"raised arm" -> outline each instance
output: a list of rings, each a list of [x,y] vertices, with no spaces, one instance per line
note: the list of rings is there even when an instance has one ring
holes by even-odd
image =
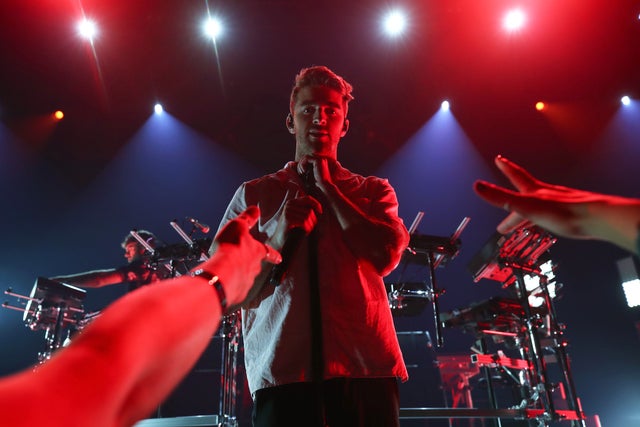
[[[216,330],[223,312],[221,299],[225,299],[229,311],[242,302],[248,294],[255,275],[260,271],[262,262],[279,262],[279,254],[251,237],[249,231],[259,216],[258,208],[252,207],[230,222],[216,235],[214,252],[209,260],[197,267],[209,273],[198,277],[185,276],[160,282],[153,287],[139,289],[116,301],[82,332],[70,346],[59,351],[35,372],[23,372],[0,381],[0,410],[5,424],[15,426],[52,425],[52,420],[60,420],[60,426],[128,426],[151,413],[193,366]],[[223,297],[210,282],[217,282],[222,288]]]
[[[378,216],[364,212],[340,191],[339,187],[334,184],[330,172],[332,159],[321,158],[305,158],[300,163],[300,168],[306,168],[305,162],[313,165],[315,185],[324,200],[323,202],[333,213],[345,234],[345,241],[353,253],[360,258],[369,261],[379,274],[386,275],[396,267],[400,259],[402,252],[408,244],[408,233],[398,215],[398,205],[395,193],[391,187],[382,188],[375,194],[371,194],[372,198],[371,203],[376,205]]]
[[[52,277],[51,280],[53,280],[84,288],[99,288],[105,286],[122,283],[128,279],[121,269],[102,269],[70,275]]]
[[[506,233],[514,229],[524,221],[530,221],[560,236],[575,238],[604,240],[615,244],[634,253],[639,254],[638,243],[640,224],[640,200],[585,191],[546,183],[535,178],[525,169],[501,156],[496,156],[495,164],[514,186],[516,190],[511,190],[483,181],[477,181],[474,186],[476,193],[490,204],[502,208],[510,213],[497,227],[499,232]]]

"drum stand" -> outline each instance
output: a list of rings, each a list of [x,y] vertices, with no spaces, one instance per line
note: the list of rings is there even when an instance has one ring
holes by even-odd
[[[481,354],[472,356],[482,366],[497,367],[509,372],[513,369],[521,371],[519,377],[512,376],[521,388],[523,401],[514,408],[530,414],[530,422],[536,422],[538,426],[547,426],[550,421],[570,420],[573,427],[585,427],[585,420],[575,388],[566,351],[567,344],[563,337],[562,328],[558,322],[552,298],[548,286],[548,277],[542,271],[540,258],[557,240],[541,228],[524,226],[506,236],[495,236],[468,266],[473,269],[475,281],[485,278],[501,282],[503,288],[511,287],[517,298],[513,303],[501,302],[506,306],[488,309],[479,310],[485,303],[468,309],[461,323],[475,323],[481,337],[479,341]],[[516,340],[522,359],[498,359],[488,354],[484,337],[492,334],[510,336]],[[525,281],[526,276],[538,279],[537,285],[544,302],[539,308],[533,309],[529,301],[530,294]],[[551,383],[548,366],[549,356],[544,354],[545,350],[552,352],[553,359],[558,362],[562,375],[562,382]],[[566,402],[570,410],[559,410],[554,402],[553,393],[558,387],[564,387],[567,391]],[[499,329],[496,319],[508,313],[512,318],[507,332]],[[485,371],[492,408],[497,409],[490,376]],[[487,318],[490,327],[477,327],[487,323]]]
[[[543,320],[539,314],[534,314],[529,304],[527,291],[525,286],[524,275],[530,268],[513,264],[509,265],[516,278],[514,285],[524,311],[524,321],[525,343],[523,351],[525,357],[533,368],[530,377],[532,389],[534,396],[540,394],[543,408],[552,420],[557,421],[562,419],[555,407],[553,396],[553,392],[559,385],[550,382],[547,363],[543,353],[544,349],[541,341]],[[572,427],[585,427],[585,421],[576,392],[566,349],[567,344],[563,337],[562,329],[558,323],[553,302],[548,289],[546,276],[533,271],[540,277],[540,282],[549,320],[550,345],[545,347],[554,353],[560,368],[567,393],[567,401],[570,410],[575,411],[578,420],[572,421]]]
[[[410,306],[411,302],[428,300],[432,303],[437,347],[442,347],[444,342],[440,317],[439,298],[445,293],[445,289],[439,289],[436,277],[436,268],[445,265],[458,255],[461,243],[459,237],[470,221],[470,217],[465,217],[450,237],[415,234],[417,227],[423,216],[423,212],[419,212],[409,230],[410,236],[410,242],[401,260],[403,266],[399,284],[391,284],[388,293],[389,304],[392,309],[401,310]],[[403,271],[410,263],[428,266],[428,278],[416,289],[412,289],[412,283],[405,283],[402,279]]]
[[[48,279],[39,277],[33,286],[30,296],[26,296],[14,293],[9,289],[4,293],[25,301],[25,308],[4,303],[3,307],[23,312],[23,318],[25,325],[34,331],[45,330],[45,350],[38,353],[38,364],[42,364],[49,360],[54,352],[65,344],[63,339],[64,333],[70,334],[73,328],[77,328],[84,313],[82,304],[86,291],[76,287]]]

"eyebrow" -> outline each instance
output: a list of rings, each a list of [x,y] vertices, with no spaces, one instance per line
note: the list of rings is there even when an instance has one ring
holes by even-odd
[[[299,105],[303,107],[307,106],[321,103],[324,104],[331,106],[335,108],[337,107],[342,108],[342,104],[333,102],[327,102],[321,101],[323,102],[313,101],[309,101],[307,102],[301,102]]]

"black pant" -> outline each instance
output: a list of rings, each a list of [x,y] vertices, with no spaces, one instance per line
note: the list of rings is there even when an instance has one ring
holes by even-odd
[[[327,380],[319,385],[311,383],[297,383],[263,389],[256,391],[253,412],[253,427],[303,426],[308,427],[399,427],[399,401],[398,384],[396,378],[338,378]]]

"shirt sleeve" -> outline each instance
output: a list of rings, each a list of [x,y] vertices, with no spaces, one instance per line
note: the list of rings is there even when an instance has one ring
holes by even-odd
[[[218,228],[218,232],[227,222],[236,217],[246,209],[247,205],[245,197],[246,189],[246,183],[243,183],[236,191],[230,202],[220,223]]]

